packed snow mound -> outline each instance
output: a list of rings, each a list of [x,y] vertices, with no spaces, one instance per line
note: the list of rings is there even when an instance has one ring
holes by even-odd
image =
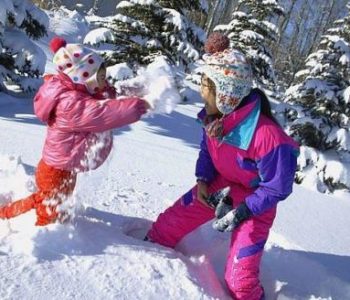
[[[20,272],[24,288],[12,290],[11,298],[25,298],[26,285],[30,285],[31,280],[40,281],[41,292],[31,289],[30,295],[35,296],[41,295],[51,299],[58,299],[63,288],[66,295],[74,293],[77,298],[114,298],[155,299],[157,294],[167,299],[229,299],[218,281],[211,265],[204,257],[196,259],[189,258],[180,253],[164,247],[137,239],[130,235],[136,229],[141,228],[146,229],[151,224],[142,219],[121,216],[87,207],[82,215],[77,217],[73,226],[54,224],[42,228],[28,225],[30,214],[21,216],[10,226],[4,226],[0,221],[0,255],[7,255],[8,259],[2,262],[2,267],[8,267],[12,258],[14,264],[20,263],[14,256],[21,257],[22,262],[26,267]],[[51,290],[52,279],[56,287]],[[7,278],[11,274],[7,273],[2,278]],[[40,272],[33,272],[36,268]],[[81,289],[76,288],[81,285]],[[67,296],[63,299],[71,298]]]

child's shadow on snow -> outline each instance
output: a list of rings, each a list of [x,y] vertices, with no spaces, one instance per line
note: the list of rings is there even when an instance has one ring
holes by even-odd
[[[165,114],[155,115],[144,120],[149,126],[147,130],[156,134],[174,138],[184,141],[189,147],[197,148],[200,141],[201,135],[201,125],[195,121],[197,119],[176,111],[174,111],[170,114]]]
[[[184,141],[189,147],[197,148],[200,141],[201,135],[201,125],[197,123],[195,118],[187,116],[182,113],[174,111],[170,114],[156,114],[143,119],[141,121],[148,125],[144,130],[160,135],[175,138]],[[113,130],[113,135],[118,136],[128,132],[132,130],[132,126],[124,126],[117,129]]]
[[[131,247],[152,247],[152,244],[143,242],[143,237],[151,226],[151,221],[143,219],[123,216],[107,212],[102,211],[89,207],[81,214],[76,217],[73,222],[73,226],[66,226],[58,225],[52,230],[49,229],[40,231],[34,239],[35,244],[33,254],[39,261],[47,261],[60,260],[67,256],[79,256],[103,254],[109,246],[114,246],[127,245]]]
[[[25,99],[3,94],[4,93],[0,93],[0,96],[2,96],[2,100],[0,104],[0,118],[3,119],[23,123],[39,125],[45,125],[37,119],[34,114],[33,107],[33,101],[29,98],[25,98]]]

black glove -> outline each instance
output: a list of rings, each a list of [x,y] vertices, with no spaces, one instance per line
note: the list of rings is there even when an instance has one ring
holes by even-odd
[[[228,213],[233,210],[233,206],[232,204],[233,202],[231,197],[230,196],[226,196],[218,203],[215,209],[215,213],[216,219],[220,219],[222,218]]]
[[[231,210],[228,211],[230,205],[219,203],[215,213],[217,218],[213,224],[213,228],[221,232],[230,232],[234,230],[239,225],[244,221],[252,216],[252,212],[250,210],[247,206],[245,202],[241,203],[236,209],[232,209],[232,204],[231,206]],[[219,212],[218,210],[221,204],[222,207]]]
[[[206,201],[211,207],[216,209],[219,204],[220,203],[225,199],[229,197],[230,189],[230,187],[226,187],[213,193],[207,197]],[[229,203],[230,203],[230,199],[227,199],[226,202]]]

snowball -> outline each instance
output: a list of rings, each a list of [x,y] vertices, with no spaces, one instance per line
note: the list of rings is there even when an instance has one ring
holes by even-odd
[[[137,76],[131,79],[117,82],[115,84],[117,92],[127,97],[130,96],[137,96],[146,100],[152,108],[151,113],[170,113],[181,100],[174,78],[174,75],[171,67],[166,61],[164,57],[160,56],[155,59],[155,61],[143,69],[140,69]]]

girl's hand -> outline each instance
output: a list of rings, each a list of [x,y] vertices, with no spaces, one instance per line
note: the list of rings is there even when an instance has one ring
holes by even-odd
[[[210,207],[206,201],[209,195],[208,192],[208,188],[207,183],[204,182],[199,180],[197,183],[197,197],[199,201],[205,205],[205,206]]]
[[[139,118],[140,117],[147,112],[150,107],[149,103],[143,99],[140,99],[138,103],[136,108],[139,114]]]
[[[150,103],[145,100],[143,98],[142,101],[146,102],[144,104],[146,108],[146,110],[147,110],[151,109],[151,105],[149,104]]]

